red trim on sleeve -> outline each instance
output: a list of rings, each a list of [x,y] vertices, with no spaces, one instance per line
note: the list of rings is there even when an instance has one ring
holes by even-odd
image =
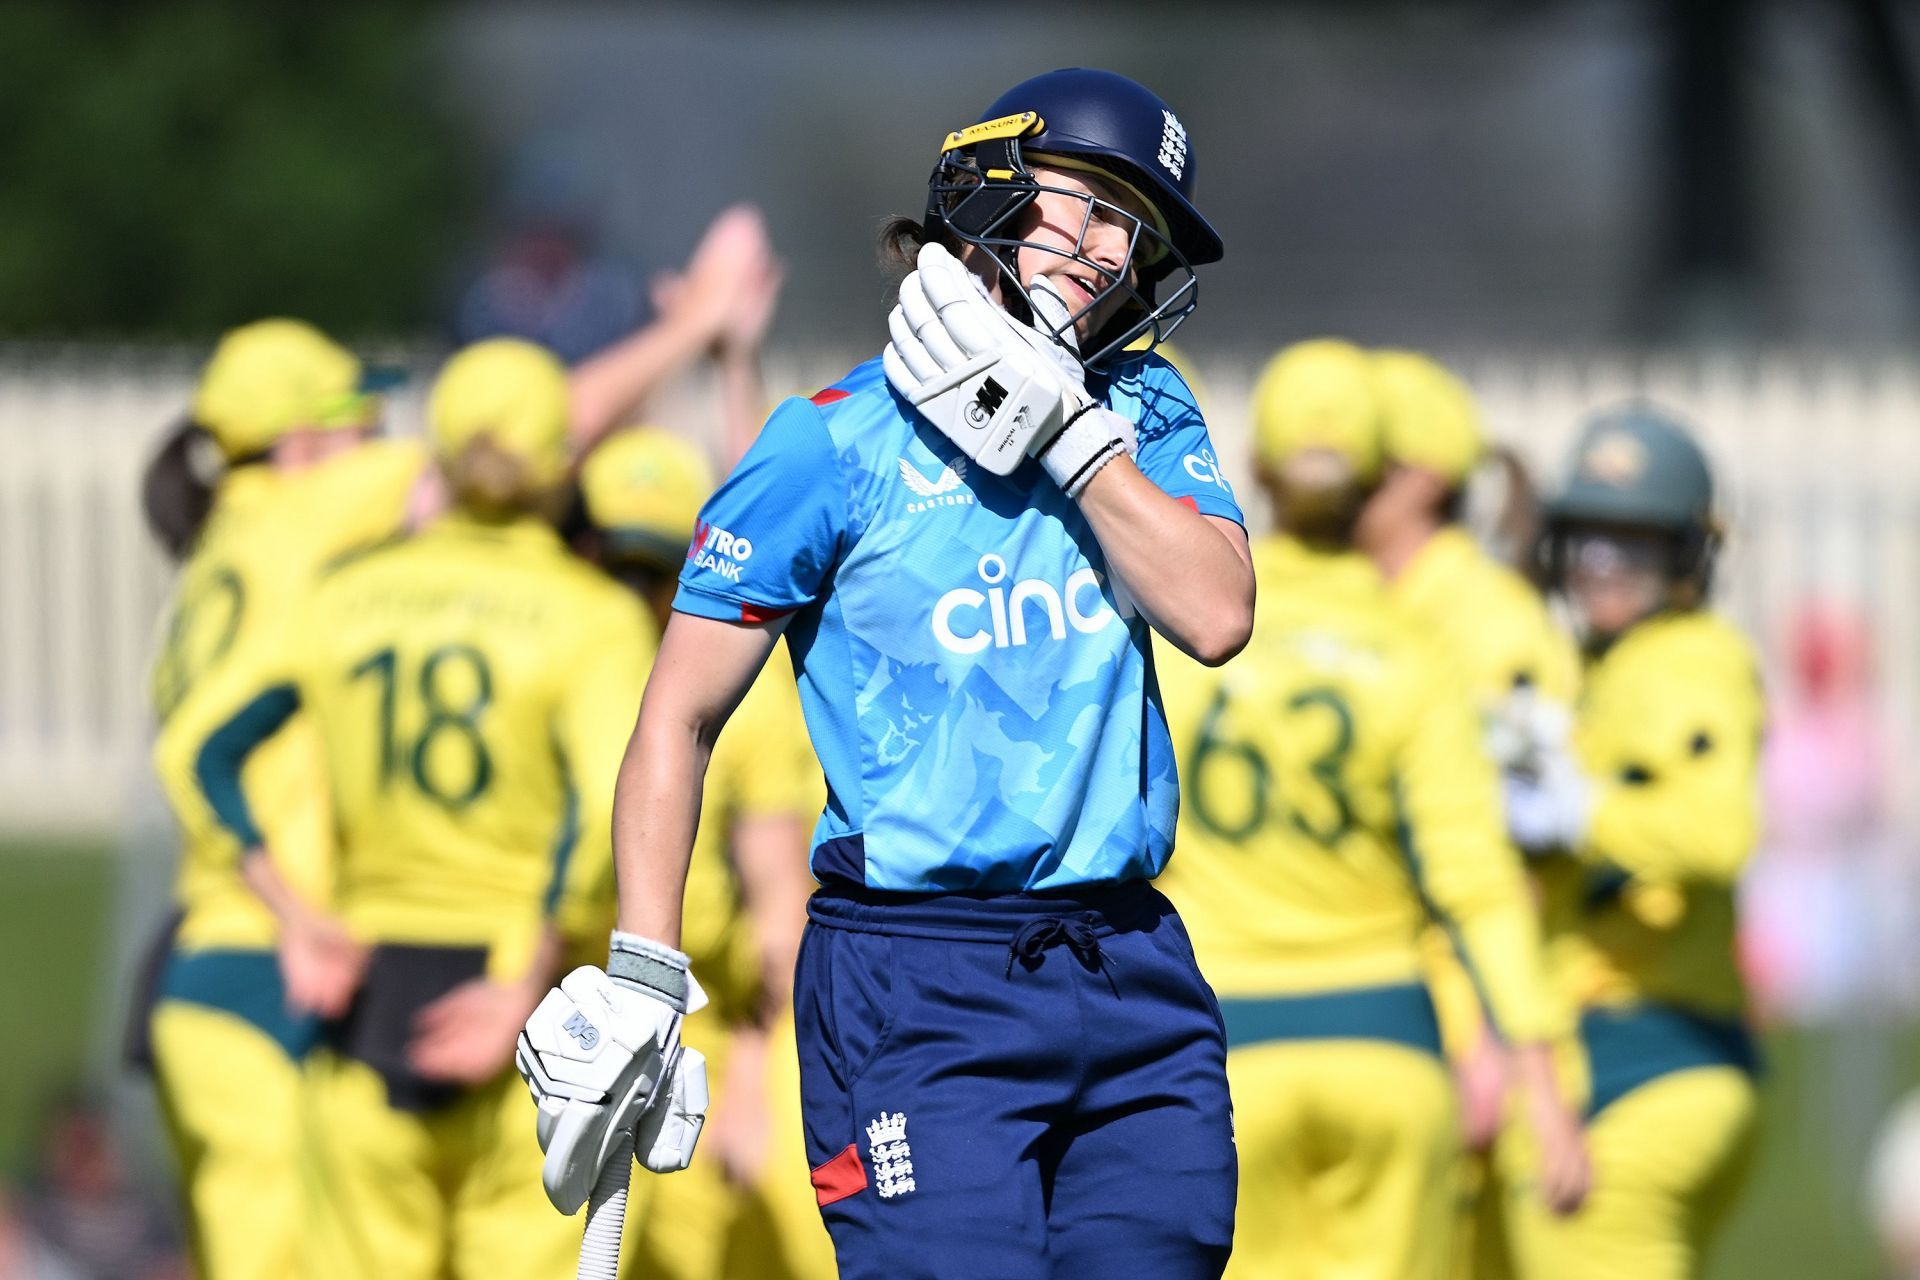
[[[839,388],[829,387],[814,394],[809,400],[816,406],[823,406],[838,402],[849,397],[851,392]]]
[[[769,609],[749,604],[742,604],[740,612],[740,620],[744,623],[758,624],[771,621],[792,612],[790,608]]]
[[[816,1191],[818,1205],[824,1207],[865,1190],[868,1184],[867,1176],[855,1143],[850,1143],[845,1149],[822,1165],[811,1170],[810,1180]]]
[[[1198,513],[1199,509],[1197,501],[1193,496],[1184,496],[1177,499],[1178,503]]]

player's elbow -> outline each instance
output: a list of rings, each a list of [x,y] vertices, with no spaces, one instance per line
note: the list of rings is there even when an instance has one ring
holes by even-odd
[[[1188,634],[1186,650],[1195,660],[1211,668],[1222,665],[1237,655],[1250,640],[1254,622],[1251,595],[1244,602],[1228,601],[1216,603]]]
[[[1206,612],[1206,623],[1194,640],[1192,655],[1196,660],[1210,667],[1224,664],[1243,650],[1251,638],[1254,624],[1255,584],[1251,568],[1243,565],[1244,572],[1235,576],[1228,589],[1215,593]]]

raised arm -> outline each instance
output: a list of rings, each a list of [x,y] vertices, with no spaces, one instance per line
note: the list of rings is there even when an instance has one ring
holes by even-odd
[[[757,209],[743,205],[727,209],[710,225],[684,271],[658,294],[663,304],[658,320],[581,363],[572,373],[572,438],[576,454],[586,454],[603,436],[626,421],[650,394],[717,343],[740,299],[766,271],[770,256],[764,226]]]
[[[755,255],[748,262],[716,349],[717,374],[720,385],[722,431],[717,453],[722,472],[730,471],[749,449],[761,429],[769,408],[760,360],[765,336],[773,317],[784,278],[784,268],[768,251]]]
[[[1244,647],[1253,627],[1254,575],[1240,511],[1218,469],[1203,420],[1188,388],[1166,361],[1150,356],[1112,386],[1113,407],[1092,398],[1076,355],[1007,313],[960,263],[939,244],[927,244],[901,287],[883,360],[890,385],[987,471],[1008,474],[1023,454],[1032,457],[1083,510],[1110,566],[1153,627],[1184,652],[1207,665],[1220,665]],[[1064,307],[1055,289],[1036,286],[1028,292],[1036,313]]]

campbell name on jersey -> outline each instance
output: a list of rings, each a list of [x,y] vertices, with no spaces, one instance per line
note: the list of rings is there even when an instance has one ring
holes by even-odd
[[[682,574],[676,610],[736,622],[792,614],[787,631],[808,726],[828,782],[828,805],[815,831],[815,875],[892,890],[1023,890],[1156,875],[1169,852],[1179,793],[1155,680],[1148,626],[1112,576],[1087,520],[1034,462],[1002,478],[968,466],[961,452],[890,390],[875,359],[811,400],[788,400],[773,414],[754,447],[707,505]],[[1165,491],[1204,514],[1241,520],[1233,494],[1211,465],[1212,446],[1191,394],[1167,361],[1146,355],[1089,389],[1137,423],[1140,469]]]

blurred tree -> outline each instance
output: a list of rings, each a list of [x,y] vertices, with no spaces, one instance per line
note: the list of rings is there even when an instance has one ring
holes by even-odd
[[[0,292],[0,335],[201,335],[264,314],[294,314],[345,332],[398,332],[431,323],[445,257],[460,233],[464,165],[452,130],[435,110],[427,35],[434,6],[420,3],[313,5],[212,0],[143,4],[74,4],[51,0],[0,0]]]

